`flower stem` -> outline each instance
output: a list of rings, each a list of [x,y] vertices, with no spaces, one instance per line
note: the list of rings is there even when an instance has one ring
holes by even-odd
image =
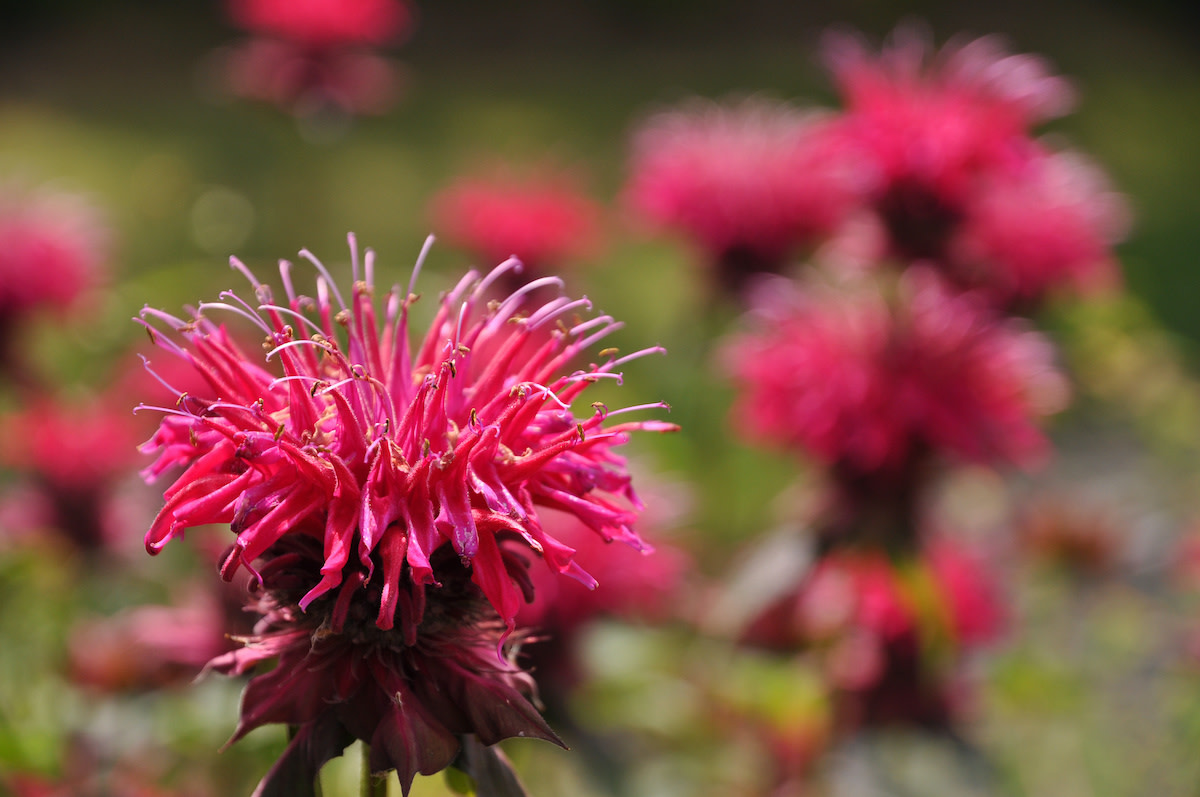
[[[370,747],[364,742],[362,746],[362,776],[360,793],[361,797],[387,797],[388,791],[388,779],[386,775],[377,777],[372,774],[370,764]]]

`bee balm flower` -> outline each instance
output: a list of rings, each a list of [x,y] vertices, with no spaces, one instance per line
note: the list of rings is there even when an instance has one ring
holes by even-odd
[[[740,290],[753,273],[783,271],[800,248],[816,243],[833,232],[847,215],[855,198],[858,177],[854,160],[843,156],[849,151],[828,135],[829,124],[811,113],[785,104],[753,99],[730,105],[696,104],[650,116],[634,133],[629,178],[625,191],[626,204],[652,226],[683,234],[708,256],[723,287]]]
[[[900,28],[878,56],[869,52],[865,44],[851,35],[835,34],[825,40],[825,56],[847,109],[834,123],[834,136],[853,149],[870,176],[869,199],[890,233],[892,254],[904,258],[942,258],[945,247],[978,192],[980,179],[1014,172],[1042,151],[1029,134],[1033,125],[1066,113],[1073,101],[1073,92],[1067,80],[1051,74],[1048,65],[1034,55],[1007,55],[994,37],[950,45],[934,54],[927,38],[912,28]]]
[[[805,453],[843,476],[904,473],[929,450],[968,461],[1032,463],[1045,453],[1046,442],[1037,425],[1038,417],[1057,410],[1065,401],[1066,384],[1053,365],[1052,348],[1043,337],[997,318],[976,293],[954,294],[928,269],[910,269],[892,292],[879,282],[799,291],[779,279],[765,286],[754,316],[757,326],[729,343],[724,351],[728,370],[743,389],[733,417],[750,437],[781,443]]]
[[[264,785],[307,776],[356,737],[373,744],[372,768],[398,770],[407,785],[415,772],[434,772],[451,762],[464,735],[487,744],[515,734],[553,738],[518,686],[528,678],[499,653],[531,586],[526,567],[532,553],[552,568],[591,585],[596,582],[574,562],[572,549],[543,530],[540,509],[564,510],[604,538],[646,549],[632,527],[638,505],[624,462],[614,451],[634,430],[673,431],[661,421],[612,419],[656,404],[611,411],[598,402],[577,418],[570,406],[593,382],[621,378],[620,366],[660,348],[619,356],[615,349],[601,350],[598,363],[568,370],[583,352],[621,326],[606,315],[579,321],[587,299],[554,298],[519,314],[527,295],[560,282],[551,277],[533,281],[502,301],[485,301],[491,285],[520,264],[511,259],[483,277],[472,271],[443,297],[426,335],[409,339],[409,314],[420,260],[407,291],[393,287],[377,313],[373,252],[360,261],[352,237],[353,287],[346,298],[320,262],[302,251],[317,273],[315,299],[296,293],[290,263],[279,266],[286,299],[282,302],[238,260],[230,261],[255,286],[255,304],[225,292],[221,302],[201,304],[188,320],[147,308],[142,318],[157,343],[193,364],[209,383],[214,401],[181,394],[145,450],[159,455],[145,473],[149,480],[184,465],[145,541],[152,554],[192,526],[228,523],[236,536],[220,568],[227,579],[243,566],[258,576],[262,624],[245,648],[213,666],[239,672],[260,659],[280,655],[280,666],[252,682],[243,703],[243,731],[266,722],[286,722],[303,728]],[[219,312],[254,324],[264,338],[265,355],[254,363],[209,316]]]

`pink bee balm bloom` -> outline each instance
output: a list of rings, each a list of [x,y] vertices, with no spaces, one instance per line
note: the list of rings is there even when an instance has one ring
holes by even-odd
[[[794,447],[844,476],[901,473],[929,450],[973,461],[1011,461],[1027,465],[1045,453],[1046,443],[1035,420],[1060,407],[1065,399],[1066,384],[1053,365],[1053,352],[1045,338],[995,318],[977,295],[950,293],[933,272],[913,268],[900,279],[892,296],[879,281],[798,289],[780,279],[764,287],[752,318],[752,329],[732,339],[724,348],[724,365],[742,389],[732,415],[737,426],[751,438]]]
[[[433,224],[449,242],[468,250],[485,262],[499,262],[509,257],[517,257],[535,274],[539,275],[593,251],[598,243],[600,208],[583,194],[567,174],[549,174],[532,178],[517,178],[500,173],[488,177],[466,178],[455,182],[439,194],[433,205]]]
[[[210,383],[216,402],[182,394],[144,450],[159,457],[144,473],[150,481],[175,464],[189,468],[166,492],[167,503],[146,535],[147,550],[155,552],[188,527],[229,522],[238,536],[221,569],[226,576],[251,563],[286,533],[301,533],[325,540],[323,578],[302,601],[302,607],[331,590],[355,589],[341,577],[353,557],[372,570],[377,556],[387,585],[377,619],[381,629],[393,628],[399,596],[394,587],[404,569],[417,586],[436,583],[428,559],[439,545],[449,544],[472,565],[472,576],[508,624],[520,604],[519,591],[503,574],[497,538],[509,534],[523,538],[554,568],[591,584],[566,547],[543,533],[536,509],[540,505],[569,512],[603,537],[643,547],[631,525],[636,515],[605,494],[636,501],[623,460],[612,452],[635,430],[674,431],[673,425],[657,421],[631,421],[605,426],[607,420],[639,407],[611,412],[599,404],[588,418],[576,418],[569,404],[597,380],[620,380],[620,366],[662,348],[654,347],[618,357],[616,349],[604,349],[601,364],[563,373],[567,364],[621,326],[607,315],[567,325],[572,314],[588,306],[587,299],[556,298],[518,317],[525,293],[561,282],[556,278],[537,279],[499,304],[481,301],[490,284],[521,264],[511,259],[483,278],[471,271],[444,297],[427,335],[419,342],[408,339],[408,313],[416,295],[391,289],[381,325],[374,304],[374,254],[368,249],[362,274],[355,250],[354,283],[349,304],[318,260],[302,251],[319,273],[316,300],[295,293],[290,263],[280,263],[288,303],[283,304],[236,259],[231,261],[255,287],[257,306],[226,292],[223,302],[203,303],[190,321],[147,308],[143,321],[160,345],[191,362]],[[257,325],[265,339],[266,363],[254,364],[205,313],[224,311]],[[406,620],[420,621],[419,608],[405,605]],[[158,333],[155,323],[169,327],[175,335]]]
[[[228,0],[229,15],[235,24],[249,31],[281,38],[314,48],[356,45],[383,45],[401,38],[411,30],[414,22],[414,10],[402,0]]]
[[[0,419],[0,463],[22,474],[25,488],[3,525],[6,533],[54,530],[84,551],[100,550],[119,543],[122,533],[122,508],[117,486],[125,476],[130,475],[137,456],[138,425],[125,407],[118,408],[105,401],[66,402],[41,398],[40,403]]]
[[[1028,135],[1032,124],[1064,114],[1072,104],[1074,94],[1065,79],[1050,74],[1044,61],[1032,55],[1007,55],[994,37],[950,44],[931,57],[928,40],[911,28],[901,28],[878,56],[870,53],[864,43],[851,35],[830,35],[825,42],[826,57],[847,109],[835,124],[835,135],[857,151],[872,180],[869,198],[890,231],[894,253],[902,257],[939,257],[977,189],[979,177],[1018,170],[1038,149]]]
[[[513,696],[518,672],[498,657],[497,649],[530,591],[526,555],[536,553],[555,571],[595,584],[574,560],[574,550],[545,531],[538,514],[545,507],[570,514],[602,537],[645,548],[632,526],[638,504],[622,459],[613,452],[635,430],[674,431],[670,423],[610,420],[642,406],[611,411],[597,402],[588,417],[575,417],[570,406],[592,383],[621,377],[619,367],[659,348],[618,356],[614,348],[600,351],[600,363],[567,370],[583,352],[621,326],[607,316],[578,320],[588,301],[553,298],[518,313],[528,294],[561,282],[553,277],[535,280],[502,301],[487,301],[491,285],[521,264],[511,259],[483,277],[472,271],[443,296],[425,337],[410,341],[408,325],[418,267],[406,292],[397,286],[387,293],[381,318],[376,312],[373,252],[360,260],[352,238],[353,285],[348,302],[319,260],[302,251],[317,273],[315,299],[296,293],[290,263],[279,266],[287,303],[282,303],[235,258],[230,262],[255,286],[255,305],[226,292],[222,302],[201,304],[188,321],[148,308],[142,318],[157,341],[203,373],[216,401],[181,394],[145,450],[159,456],[144,473],[150,481],[177,464],[188,468],[165,493],[166,503],[145,538],[152,554],[191,526],[228,523],[237,536],[220,568],[226,579],[244,565],[264,584],[264,630],[222,668],[240,670],[259,659],[279,655],[282,663],[246,694],[242,726],[284,721],[310,728],[296,755],[316,768],[343,748],[321,754],[348,733],[382,748],[374,763],[407,776],[443,768],[459,749],[454,736],[472,733],[487,744],[509,735],[541,735],[533,710]],[[249,322],[264,336],[265,360],[253,363],[208,316],[220,311]],[[395,715],[396,697],[426,690],[427,711]],[[431,648],[446,653],[436,664],[420,660]],[[357,700],[382,702],[364,715]],[[346,679],[364,677],[366,666],[375,687]],[[376,667],[375,651],[389,652]]]
[[[11,336],[15,321],[29,312],[42,309],[67,310],[74,306],[79,298],[99,281],[108,246],[108,232],[101,221],[99,212],[80,196],[47,190],[35,191],[21,190],[13,186],[0,186],[0,333]]]
[[[746,277],[757,272],[780,272],[797,251],[831,233],[846,216],[857,194],[859,176],[844,147],[829,135],[828,122],[798,108],[757,98],[726,105],[696,103],[649,117],[634,133],[625,204],[654,227],[683,234],[708,256],[726,287],[740,288]]]
[[[968,211],[951,251],[952,276],[965,284],[978,286],[1002,306],[1033,303],[1051,291],[1065,289],[1084,290],[1108,287],[1119,282],[1119,268],[1110,249],[1127,230],[1129,213],[1122,196],[1112,191],[1100,170],[1077,155],[1060,152],[1031,159],[1020,171],[998,175],[987,181]]]

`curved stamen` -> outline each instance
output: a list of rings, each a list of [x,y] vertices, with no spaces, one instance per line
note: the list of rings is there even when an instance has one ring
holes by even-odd
[[[324,264],[305,248],[300,250],[298,254],[310,262],[320,273],[324,279],[325,283],[332,292],[337,302],[340,309],[344,310],[348,309],[335,282]],[[317,284],[320,285],[320,279]]]

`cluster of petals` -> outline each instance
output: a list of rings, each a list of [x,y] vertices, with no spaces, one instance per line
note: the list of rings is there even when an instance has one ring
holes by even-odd
[[[858,474],[899,471],[924,452],[932,451],[971,461],[1033,464],[1044,452],[1046,442],[1037,425],[1038,418],[1061,407],[1067,393],[1064,380],[1054,367],[1052,348],[1044,338],[1007,320],[998,320],[976,294],[951,292],[933,271],[911,268],[896,282],[874,279],[822,285],[812,281],[802,288],[778,278],[763,284],[754,302],[750,328],[728,342],[723,351],[725,366],[741,390],[732,412],[735,425],[753,439],[790,447],[827,466]]]
[[[549,173],[518,178],[499,172],[493,175],[463,178],[448,186],[435,198],[432,214],[434,227],[446,241],[469,251],[486,262],[500,262],[509,257],[517,257],[535,274],[541,274],[592,253],[600,238],[600,208],[582,193],[569,175]]]
[[[635,212],[655,227],[682,234],[700,247],[719,266],[732,267],[731,259],[748,261],[754,271],[780,271],[797,250],[831,233],[843,220],[859,190],[859,174],[851,159],[839,156],[839,142],[829,134],[828,120],[784,103],[754,98],[726,104],[698,102],[648,117],[634,133],[625,202]]]
[[[1008,55],[994,37],[949,44],[934,54],[926,38],[914,28],[900,28],[878,54],[871,53],[862,41],[848,34],[830,35],[826,41],[826,60],[844,99],[846,109],[831,122],[832,135],[862,165],[865,190],[862,200],[886,230],[877,258],[933,259],[943,266],[948,276],[962,287],[982,289],[1000,308],[1027,307],[1053,291],[1090,289],[1114,283],[1117,277],[1110,247],[1126,233],[1128,212],[1122,198],[1111,190],[1100,170],[1073,153],[1054,152],[1032,137],[1032,126],[1068,111],[1074,92],[1035,55]]]
[[[83,294],[98,283],[107,253],[109,234],[97,209],[81,196],[46,188],[38,190],[9,185],[0,187],[0,323],[11,323],[12,319],[32,311],[43,309],[66,310],[72,308]]]
[[[613,452],[634,430],[674,430],[664,421],[611,419],[639,407],[611,411],[599,402],[577,418],[570,404],[596,381],[621,378],[620,366],[659,348],[620,355],[614,348],[600,351],[600,363],[567,370],[585,351],[621,326],[607,315],[578,320],[588,301],[557,297],[517,314],[527,294],[559,283],[555,277],[535,280],[502,301],[486,301],[491,284],[521,264],[511,259],[483,277],[472,271],[443,296],[424,338],[409,338],[409,311],[417,295],[397,285],[385,295],[383,314],[376,313],[373,252],[360,259],[352,241],[353,288],[344,296],[319,260],[302,251],[317,275],[315,299],[296,293],[290,262],[279,266],[286,297],[281,302],[235,258],[231,263],[250,280],[257,300],[252,304],[229,292],[219,302],[201,304],[187,321],[149,308],[142,319],[159,345],[192,363],[209,383],[211,400],[181,393],[144,449],[159,456],[143,473],[150,481],[181,466],[187,468],[165,492],[166,503],[146,535],[146,548],[153,553],[192,526],[228,523],[237,536],[221,567],[225,577],[253,563],[286,534],[321,540],[324,560],[320,576],[298,603],[303,608],[330,592],[349,602],[367,579],[382,584],[376,626],[411,634],[423,617],[425,587],[439,583],[430,558],[445,545],[470,565],[471,577],[510,628],[522,600],[522,589],[511,576],[500,543],[509,537],[522,541],[556,571],[595,583],[573,560],[573,550],[544,531],[538,508],[564,510],[604,538],[644,547],[632,528],[637,504],[623,460]],[[264,339],[265,359],[248,357],[209,316],[222,314],[254,324]],[[366,568],[364,580],[344,577],[358,567]]]
[[[241,28],[257,33],[277,37],[315,48],[359,45],[376,46],[390,43],[408,33],[414,22],[414,10],[404,0],[228,0],[228,10],[231,20]]]

